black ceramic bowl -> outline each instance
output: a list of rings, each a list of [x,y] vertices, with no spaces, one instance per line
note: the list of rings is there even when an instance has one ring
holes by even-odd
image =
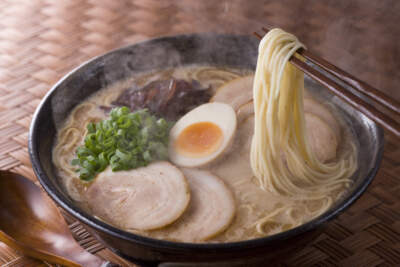
[[[52,148],[56,135],[57,129],[73,108],[91,94],[117,81],[123,80],[136,73],[185,65],[197,64],[254,69],[256,64],[258,39],[247,36],[204,34],[194,34],[160,38],[115,50],[85,63],[68,74],[56,84],[44,98],[35,113],[30,130],[29,139],[29,151],[34,171],[43,187],[54,201],[66,211],[85,225],[101,241],[113,251],[129,260],[154,263],[181,262],[217,262],[218,267],[224,262],[229,266],[235,263],[250,265],[258,261],[272,260],[283,257],[294,250],[302,247],[316,235],[322,224],[332,218],[351,204],[363,193],[375,175],[381,160],[383,147],[383,131],[376,124],[311,80],[306,77],[306,86],[324,100],[329,100],[339,111],[357,138],[358,156],[359,167],[353,178],[354,184],[345,196],[325,213],[309,222],[288,231],[262,238],[239,242],[219,244],[197,244],[172,242],[152,239],[124,231],[100,221],[80,208],[63,190],[52,163]]]

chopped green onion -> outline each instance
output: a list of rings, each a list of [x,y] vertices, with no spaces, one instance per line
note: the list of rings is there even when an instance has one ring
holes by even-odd
[[[127,170],[147,165],[151,162],[157,160],[163,160],[167,159],[168,155],[167,151],[169,131],[173,124],[162,118],[159,119],[152,115],[145,109],[131,113],[128,107],[119,107],[111,110],[109,118],[97,123],[90,123],[86,126],[88,131],[84,141],[84,145],[78,147],[76,151],[77,158],[72,159],[71,164],[80,168],[77,171],[81,179],[87,181],[94,179],[96,175],[110,165],[112,171]]]

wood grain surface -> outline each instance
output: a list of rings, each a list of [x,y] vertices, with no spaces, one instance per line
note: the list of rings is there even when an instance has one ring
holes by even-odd
[[[0,0],[0,168],[15,171],[35,181],[27,150],[27,140],[29,125],[34,111],[43,96],[55,82],[70,70],[86,60],[112,49],[158,36],[196,32],[222,32],[250,34],[264,26],[272,27],[278,26],[297,35],[312,51],[388,94],[395,99],[400,100],[400,0],[367,1],[363,0],[292,0],[270,1],[232,0],[189,0],[181,1],[161,0],[68,0],[64,1],[42,0]],[[281,266],[400,266],[400,141],[386,134],[384,159],[378,175],[368,190],[353,206],[330,223],[322,235],[313,243],[282,261]],[[117,257],[91,237],[79,223],[67,218],[70,228],[83,247],[107,259],[117,259]],[[0,243],[0,266],[45,266],[49,265],[28,258]],[[120,261],[125,267],[129,264]]]

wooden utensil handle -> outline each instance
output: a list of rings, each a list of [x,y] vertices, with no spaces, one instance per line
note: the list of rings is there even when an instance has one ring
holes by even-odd
[[[108,261],[104,261],[98,257],[93,255],[89,253],[85,250],[81,248],[81,250],[76,250],[73,254],[67,255],[70,257],[66,258],[58,255],[54,255],[48,252],[43,252],[39,250],[35,250],[19,243],[15,240],[10,237],[2,231],[0,231],[0,241],[1,241],[10,247],[18,251],[20,251],[24,254],[33,258],[70,267],[86,267],[113,266],[117,266],[119,265],[114,265]]]

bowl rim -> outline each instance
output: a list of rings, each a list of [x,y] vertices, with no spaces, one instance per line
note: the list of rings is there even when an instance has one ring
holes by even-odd
[[[28,149],[30,158],[34,172],[40,183],[52,200],[58,205],[79,221],[93,228],[98,231],[105,233],[117,238],[155,248],[163,248],[183,250],[190,249],[208,250],[229,249],[238,249],[264,246],[275,241],[280,241],[288,239],[309,231],[331,219],[347,208],[361,196],[375,177],[380,165],[383,155],[384,134],[382,128],[374,122],[370,120],[377,130],[378,149],[373,167],[351,194],[341,200],[336,209],[330,209],[317,217],[301,225],[286,231],[269,236],[246,240],[233,242],[219,243],[197,243],[179,242],[157,239],[139,235],[118,228],[110,224],[104,222],[96,218],[77,206],[68,204],[69,201],[63,195],[58,193],[58,189],[53,184],[50,177],[46,173],[40,160],[38,149],[38,145],[36,141],[38,136],[38,120],[43,108],[50,100],[52,96],[60,85],[83,67],[90,65],[108,55],[114,53],[139,45],[155,42],[162,40],[167,41],[172,38],[175,39],[185,37],[198,37],[208,33],[194,33],[187,34],[164,36],[143,41],[111,50],[105,53],[92,58],[82,63],[67,73],[57,82],[52,87],[45,95],[36,109],[30,126],[28,140]],[[215,34],[215,36],[248,36],[246,35],[222,34]]]

